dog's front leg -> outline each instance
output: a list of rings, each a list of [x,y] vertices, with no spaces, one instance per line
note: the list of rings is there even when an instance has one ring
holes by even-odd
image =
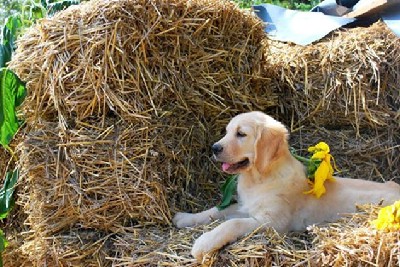
[[[212,230],[201,235],[195,242],[192,249],[191,253],[198,261],[202,260],[203,256],[215,250],[219,249],[225,245],[236,240],[244,235],[253,231],[262,225],[256,219],[252,218],[236,218],[224,222],[217,227]]]
[[[238,211],[238,204],[233,204],[228,207],[222,210],[218,210],[217,206],[199,213],[185,213],[179,212],[174,216],[173,220],[173,224],[179,228],[188,227],[198,225],[207,224],[217,219],[223,219],[239,217],[245,217],[249,215],[243,213]]]

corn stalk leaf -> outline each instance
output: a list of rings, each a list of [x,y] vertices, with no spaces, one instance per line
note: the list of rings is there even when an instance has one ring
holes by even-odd
[[[6,22],[2,30],[0,49],[0,68],[6,67],[6,63],[10,61],[12,56],[12,53],[15,49],[15,41],[17,37],[18,31],[22,25],[21,19],[17,14],[16,16],[12,16],[8,17]]]
[[[2,253],[8,245],[8,242],[5,237],[4,233],[0,228],[0,267],[3,267]]]
[[[48,16],[52,16],[53,15],[57,12],[63,10],[72,5],[76,5],[80,3],[80,0],[63,0],[65,1],[60,1],[53,3],[48,3],[44,6],[46,7]],[[42,3],[43,5],[43,2]]]
[[[3,186],[0,190],[0,219],[5,219],[12,208],[14,204],[14,200],[13,196],[15,188],[19,176],[19,172],[20,171],[16,170],[13,172],[7,172],[4,182]],[[1,248],[1,243],[0,245],[0,250]]]
[[[2,68],[4,69],[0,69],[0,144],[6,148],[17,131],[20,125],[17,116],[16,109],[23,101],[26,95],[26,90],[25,85],[12,71]]]
[[[11,47],[7,45],[0,44],[0,68],[5,67],[7,62],[11,60],[11,56],[12,52]]]
[[[3,38],[2,43],[5,44],[10,44],[13,46],[15,45],[15,41],[19,30],[22,26],[22,22],[19,15],[15,15],[7,18],[7,20],[3,28],[3,34],[2,32]]]

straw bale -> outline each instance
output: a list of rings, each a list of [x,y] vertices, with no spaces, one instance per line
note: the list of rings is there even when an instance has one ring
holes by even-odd
[[[131,150],[132,157],[127,159],[135,175],[130,182],[145,181],[158,195],[142,196],[155,199],[166,190],[152,182],[162,180],[170,186],[171,208],[195,207],[198,202],[194,196],[204,199],[199,192],[199,188],[207,187],[216,172],[210,163],[208,147],[216,137],[230,114],[250,109],[264,109],[277,105],[277,99],[264,84],[260,74],[264,51],[266,47],[262,23],[253,15],[238,8],[235,4],[223,1],[144,0],[98,1],[88,2],[59,13],[52,18],[42,20],[20,38],[15,56],[9,66],[26,82],[30,93],[23,106],[28,127],[35,131],[36,124],[56,123],[53,127],[59,131],[50,134],[55,137],[60,136],[60,140],[48,139],[40,140],[49,146],[61,143],[69,149],[68,140],[74,131],[78,137],[82,126],[77,124],[93,124],[99,128],[97,135],[109,128],[112,120],[120,121],[115,140],[124,129],[126,136],[130,132],[132,142],[126,145],[126,150]],[[49,164],[42,155],[42,169],[53,169],[53,175],[73,169],[72,176],[101,179],[112,177],[105,186],[111,186],[119,174],[106,152],[100,154],[96,160],[111,163],[107,172],[93,175],[92,159],[75,166],[64,167],[55,160],[56,149]],[[151,221],[169,223],[169,215],[166,211]],[[78,157],[86,158],[87,149],[76,151]],[[107,149],[112,149],[112,141],[100,145]],[[183,194],[188,194],[180,198],[178,192]],[[30,163],[27,159],[26,171]],[[92,139],[98,138],[92,133]]]
[[[360,213],[349,215],[344,219],[334,224],[330,224],[326,227],[312,227],[311,232],[316,235],[316,244],[313,250],[313,254],[318,256],[315,262],[318,266],[399,266],[400,262],[399,232],[390,232],[378,231],[370,225],[371,220],[376,219],[380,206],[366,205],[358,208],[360,208]]]
[[[170,224],[171,211],[200,209],[217,195],[217,182],[220,178],[209,158],[209,145],[215,140],[231,115],[249,109],[265,109],[276,106],[277,98],[265,83],[261,73],[266,42],[262,23],[254,16],[228,1],[138,0],[94,0],[66,10],[39,22],[19,38],[17,51],[9,66],[27,83],[29,94],[22,107],[26,121],[25,140],[18,148],[22,179],[27,188],[21,195],[23,209],[27,216],[25,223],[29,228],[23,247],[25,252],[36,265],[41,264],[33,258],[48,259],[49,252],[55,251],[54,265],[61,258],[63,241],[54,241],[54,247],[48,242],[75,226],[113,234],[132,226],[158,223]]]
[[[106,122],[105,128],[97,128],[98,121],[94,120],[89,124],[83,123],[75,130],[68,131],[69,135],[61,138],[58,135],[58,126],[54,123],[45,124],[42,128],[28,134],[22,147],[21,160],[25,178],[24,183],[30,184],[29,199],[25,206],[25,210],[28,214],[32,229],[43,237],[50,236],[75,224],[88,228],[117,231],[117,228],[134,223],[138,220],[145,222],[169,222],[170,213],[166,199],[165,190],[158,172],[150,170],[146,163],[146,151],[150,149],[146,139],[146,129],[135,127],[123,128],[119,123]],[[142,179],[141,173],[148,172],[147,179]],[[141,134],[144,139],[137,139]]]
[[[14,194],[15,204],[6,218],[0,221],[0,229],[2,229],[5,234],[8,244],[7,248],[2,254],[4,266],[31,266],[31,263],[26,255],[22,255],[20,248],[24,242],[25,234],[30,229],[24,223],[27,217],[23,210],[22,205],[23,199],[22,195],[24,195],[27,188],[24,184],[19,181]],[[13,159],[10,152],[0,146],[0,176],[1,186],[3,186],[6,172],[15,170],[15,158]],[[22,136],[19,132],[13,139],[9,145],[10,149],[15,152],[16,146],[22,141]]]
[[[292,121],[296,128],[307,123],[321,126],[339,128],[343,126],[352,126],[358,130],[362,128],[376,128],[393,124],[400,125],[400,96],[398,88],[400,87],[400,39],[382,22],[378,22],[366,28],[340,29],[319,42],[306,46],[302,46],[271,41],[267,60],[271,65],[267,67],[281,95],[282,106],[285,110],[285,114],[292,116]]]
[[[139,122],[153,118],[162,118],[166,113],[175,112],[175,107],[179,107],[185,111],[187,116],[201,114],[208,118],[228,109],[241,110],[275,105],[274,99],[261,87],[253,98],[250,93],[250,83],[259,76],[265,44],[263,26],[260,20],[228,1],[218,1],[198,0],[194,1],[176,0],[94,0],[66,10],[49,19],[42,20],[19,39],[16,54],[9,67],[15,71],[23,81],[27,81],[30,94],[24,105],[25,115],[29,124],[34,123],[39,118],[58,120],[65,128],[70,127],[68,118],[75,117],[82,120],[93,115],[104,119],[111,110],[126,120]]]

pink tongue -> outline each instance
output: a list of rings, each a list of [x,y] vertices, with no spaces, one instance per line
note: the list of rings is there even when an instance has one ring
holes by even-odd
[[[223,163],[222,165],[222,169],[225,173],[231,166],[231,164],[227,163]]]

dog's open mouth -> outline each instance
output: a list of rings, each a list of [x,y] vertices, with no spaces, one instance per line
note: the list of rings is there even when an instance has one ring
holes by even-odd
[[[247,158],[243,160],[233,164],[224,162],[222,165],[222,169],[223,171],[231,174],[235,174],[238,173],[239,170],[248,166],[249,164],[250,163],[248,158]]]

